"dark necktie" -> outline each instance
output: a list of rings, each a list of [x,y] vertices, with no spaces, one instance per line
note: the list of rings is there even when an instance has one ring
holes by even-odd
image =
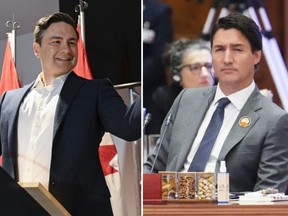
[[[219,132],[223,122],[224,112],[225,107],[231,102],[228,98],[221,98],[219,101],[218,105],[215,110],[208,126],[202,140],[196,153],[192,161],[188,170],[190,172],[203,172],[204,170],[214,144]]]

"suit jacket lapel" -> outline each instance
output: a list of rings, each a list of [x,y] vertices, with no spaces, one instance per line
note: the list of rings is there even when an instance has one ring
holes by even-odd
[[[208,109],[210,105],[213,100],[215,94],[216,88],[212,88],[207,90],[203,92],[202,96],[198,98],[193,102],[191,98],[195,99],[196,98],[189,94],[190,92],[185,96],[185,101],[190,105],[186,107],[188,110],[181,110],[181,113],[177,113],[177,115],[185,115],[188,113],[189,115],[184,117],[187,118],[187,123],[185,123],[186,129],[185,134],[179,138],[180,137],[175,138],[176,143],[180,141],[178,140],[182,140],[183,144],[182,144],[178,159],[176,166],[176,170],[180,170],[183,168],[183,164],[185,163],[189,153],[191,149],[192,144],[198,132],[198,130]],[[189,110],[197,110],[197,113],[193,113]],[[183,128],[183,122],[181,122],[182,126]],[[181,103],[180,108],[182,105]]]
[[[32,82],[31,84],[27,85],[22,88],[17,89],[13,94],[13,97],[10,97],[11,101],[10,106],[9,113],[7,119],[9,123],[6,125],[11,125],[11,129],[9,130],[8,131],[8,142],[9,146],[8,147],[13,159],[13,164],[16,164],[17,154],[16,147],[17,149],[17,134],[18,116],[19,110],[22,102],[25,96],[29,91],[29,90],[33,84]],[[13,176],[14,178],[15,176],[15,172],[14,172],[9,174]],[[12,108],[15,107],[15,109]]]
[[[84,83],[85,79],[79,77],[72,71],[67,78],[60,93],[60,95],[56,110],[55,117],[54,129],[53,134],[53,138],[54,138],[65,115],[72,101],[82,84]]]
[[[259,94],[258,88],[255,88],[255,89],[245,104],[235,122],[224,143],[219,155],[218,160],[224,160],[229,151],[244,138],[247,133],[248,133],[258,120],[260,116],[259,112],[256,112],[260,109],[262,109],[261,99],[259,96],[260,92]],[[239,122],[242,117],[247,118],[245,117],[250,118],[250,124],[246,127],[240,126]],[[219,165],[219,163],[217,163],[216,170],[218,169]]]
[[[15,109],[10,109],[10,115],[9,121],[10,121],[9,125],[13,125],[14,128],[15,123],[17,126],[17,121],[16,117],[18,117],[18,114],[22,101],[29,91],[30,87],[31,88],[33,84],[32,82],[31,84],[27,85],[22,88],[17,89],[17,92],[16,90],[14,95],[13,93],[13,98],[11,104],[12,104],[11,107],[18,107]]]

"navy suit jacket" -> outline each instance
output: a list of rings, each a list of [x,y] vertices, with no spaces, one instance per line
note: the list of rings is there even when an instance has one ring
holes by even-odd
[[[98,153],[98,148],[105,130],[123,139],[130,141],[139,139],[141,135],[141,106],[140,99],[136,100],[128,109],[122,99],[115,90],[110,81],[106,79],[92,80],[87,80],[78,76],[72,71],[67,78],[62,88],[56,110],[54,128],[51,164],[49,186],[49,190],[62,205],[73,215],[87,215],[86,213],[93,215],[112,215],[112,211],[110,201],[110,194],[102,170]],[[2,166],[17,182],[17,127],[19,107],[33,84],[33,83],[22,88],[7,92],[3,95],[1,105],[0,128],[1,152],[3,161]]]

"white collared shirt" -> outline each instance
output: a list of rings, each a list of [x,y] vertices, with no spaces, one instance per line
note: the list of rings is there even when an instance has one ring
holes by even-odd
[[[220,152],[225,140],[229,133],[241,110],[249,97],[255,88],[255,82],[253,81],[248,87],[232,94],[228,96],[225,96],[218,85],[214,99],[210,105],[209,109],[207,111],[205,116],[199,129],[196,137],[192,145],[190,152],[184,165],[184,168],[180,171],[185,172],[188,170],[194,156],[198,148],[206,130],[214,112],[218,104],[219,99],[226,97],[231,101],[225,108],[223,123],[216,140],[205,168],[204,172],[215,172],[216,165]]]
[[[34,84],[22,103],[19,110],[18,129],[18,166],[19,182],[41,182],[48,190],[51,158],[53,134],[55,112],[61,89],[69,73],[56,78],[52,81],[51,85],[44,86],[39,74]]]

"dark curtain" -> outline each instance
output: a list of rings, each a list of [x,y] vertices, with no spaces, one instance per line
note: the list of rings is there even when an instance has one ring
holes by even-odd
[[[85,33],[86,49],[89,62],[94,78],[110,78],[114,85],[117,84],[140,81],[141,79],[141,1],[129,0],[106,0],[104,1],[86,0],[88,7],[85,11]],[[70,14],[75,20],[77,23],[77,17],[79,13],[75,12],[76,5],[79,4],[79,0],[59,0],[59,4],[60,11]]]

